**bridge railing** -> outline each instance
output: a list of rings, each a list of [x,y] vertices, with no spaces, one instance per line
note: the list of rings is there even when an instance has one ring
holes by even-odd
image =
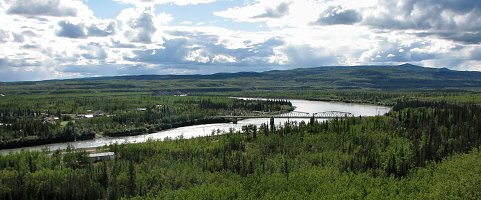
[[[353,114],[349,112],[335,111],[327,111],[323,112],[318,112],[313,114],[314,117],[327,117],[331,118],[340,117],[338,118],[345,117],[351,117],[355,116]]]
[[[312,113],[294,111],[292,112],[280,114],[258,113],[246,113],[239,115],[234,114],[225,116],[219,116],[217,117],[226,118],[278,118],[313,118],[311,117],[318,118],[338,118],[351,117],[355,116],[352,113],[339,111],[331,111],[319,112],[311,114]]]
[[[274,116],[281,117],[304,117],[309,118],[313,116],[311,114],[306,112],[292,111],[292,112],[280,114],[281,115],[276,115]]]

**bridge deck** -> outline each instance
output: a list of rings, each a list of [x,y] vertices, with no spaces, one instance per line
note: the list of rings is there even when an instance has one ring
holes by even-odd
[[[281,118],[300,119],[309,119],[313,117],[317,119],[326,119],[343,118],[347,116],[279,116],[275,115],[267,116],[250,116],[246,115],[248,116],[215,116],[215,118]],[[348,116],[346,117],[350,117],[352,116]]]
[[[306,119],[310,118],[323,119],[342,118],[347,117],[353,117],[354,115],[348,112],[336,111],[329,111],[313,113],[301,112],[295,111],[290,112],[281,114],[271,114],[267,113],[257,114],[250,114],[248,113],[244,115],[236,115],[234,114],[230,115],[218,116],[215,118],[295,118]]]

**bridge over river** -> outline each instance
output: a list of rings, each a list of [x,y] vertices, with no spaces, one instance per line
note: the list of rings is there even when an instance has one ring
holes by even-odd
[[[302,112],[296,111],[292,111],[292,112],[280,114],[258,113],[253,113],[242,115],[243,114],[237,115],[232,115],[216,116],[216,118],[308,118],[323,119],[340,118],[349,117],[353,117],[354,115],[353,114],[348,112],[334,111],[329,111],[313,113]]]
[[[217,116],[214,118],[224,118],[233,119],[233,122],[236,123],[238,119],[253,118],[270,118],[270,125],[274,124],[274,119],[277,118],[284,118],[291,119],[289,118],[300,119],[311,119],[311,122],[315,120],[316,119],[327,119],[340,118],[351,117],[355,116],[353,114],[349,112],[335,111],[328,111],[313,113],[312,114],[307,112],[292,111],[292,112],[280,114],[260,113],[251,113],[242,115],[233,115]]]
[[[308,119],[315,120],[315,118],[321,119],[342,118],[352,116],[370,116],[383,115],[388,112],[390,108],[376,105],[356,104],[333,102],[312,101],[302,100],[290,100],[297,112],[292,112],[281,114],[264,113],[260,112],[256,113],[235,113],[225,116],[217,116],[232,119],[238,119],[237,124],[233,123],[222,123],[195,125],[165,130],[154,133],[142,135],[119,137],[103,137],[90,140],[82,140],[71,142],[58,143],[29,147],[10,149],[4,149],[0,150],[0,154],[6,154],[10,152],[17,152],[23,150],[40,150],[47,149],[52,150],[61,149],[65,149],[72,145],[76,148],[93,148],[116,143],[139,143],[154,140],[161,140],[167,137],[174,138],[182,136],[182,138],[188,138],[211,135],[212,131],[220,130],[224,133],[228,133],[231,129],[242,130],[243,126],[252,124],[259,126],[267,121],[260,118],[270,118],[272,123],[276,117],[279,122],[287,121],[290,117],[294,122],[296,119]],[[339,110],[333,111],[322,112],[328,110]]]

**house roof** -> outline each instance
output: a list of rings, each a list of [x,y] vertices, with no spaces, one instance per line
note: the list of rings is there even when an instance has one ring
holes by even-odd
[[[113,156],[116,154],[113,152],[100,152],[102,153],[97,153],[89,154],[89,157],[91,158],[100,157]]]

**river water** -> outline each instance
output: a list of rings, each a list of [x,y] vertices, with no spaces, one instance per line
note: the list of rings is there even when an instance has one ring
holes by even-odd
[[[179,137],[190,138],[211,135],[214,131],[221,134],[227,132],[231,129],[240,130],[242,126],[251,124],[260,125],[264,123],[269,124],[269,119],[249,119],[238,121],[238,124],[228,123],[222,123],[199,125],[190,126],[171,129],[149,134],[133,136],[117,137],[104,137],[90,140],[86,140],[67,143],[58,143],[29,147],[0,150],[0,153],[4,154],[24,150],[39,150],[46,149],[51,150],[62,149],[66,149],[68,144],[72,145],[76,148],[93,148],[116,143],[141,143],[150,140],[162,140],[166,138],[174,139]],[[336,111],[349,112],[356,116],[368,116],[383,115],[391,109],[388,107],[374,105],[334,102],[300,100],[290,100],[296,111],[301,112],[314,113],[328,111]],[[289,119],[274,119],[277,125],[282,124]],[[290,121],[307,121],[310,119],[290,119]]]

